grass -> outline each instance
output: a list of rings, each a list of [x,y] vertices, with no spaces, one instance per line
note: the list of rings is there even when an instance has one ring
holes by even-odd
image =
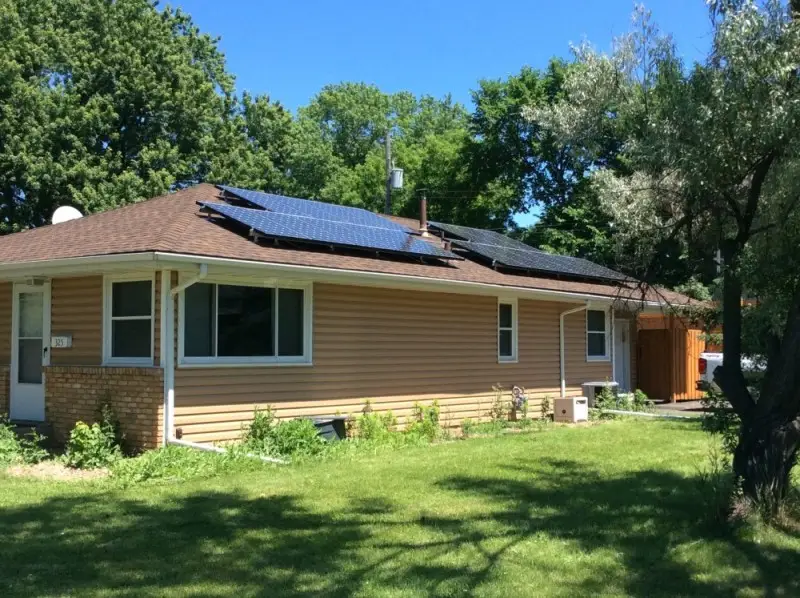
[[[736,530],[716,530],[705,521],[697,478],[709,445],[697,422],[623,420],[582,428],[552,428],[542,432],[476,439],[298,464],[289,467],[259,466],[256,470],[203,479],[137,484],[122,489],[105,483],[56,483],[0,477],[0,594],[4,596],[135,596],[146,595],[211,596],[585,596],[757,596],[800,595],[800,533],[746,525]]]

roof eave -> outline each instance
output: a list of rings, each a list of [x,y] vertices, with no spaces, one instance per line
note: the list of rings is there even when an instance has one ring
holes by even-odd
[[[211,275],[238,269],[244,275],[256,268],[262,271],[267,268],[271,276],[299,278],[321,282],[444,292],[539,299],[579,303],[591,302],[600,305],[610,305],[616,303],[635,304],[639,310],[656,311],[666,308],[664,303],[605,295],[466,281],[450,280],[419,276],[268,262],[158,251],[91,256],[15,263],[0,264],[0,280],[20,280],[35,276],[70,276],[93,273],[102,273],[126,270],[168,268],[178,270],[189,270],[202,263],[209,265]]]

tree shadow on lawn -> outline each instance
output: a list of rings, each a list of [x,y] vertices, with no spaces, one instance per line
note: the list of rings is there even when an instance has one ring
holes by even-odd
[[[733,536],[713,537],[698,521],[696,481],[666,471],[637,471],[610,479],[571,460],[518,463],[487,477],[446,477],[430,488],[455,502],[466,498],[482,506],[461,516],[421,515],[409,505],[399,505],[387,497],[365,497],[365,488],[352,487],[353,498],[346,508],[310,507],[311,502],[296,495],[254,497],[236,492],[197,493],[157,502],[126,499],[117,493],[52,498],[37,504],[0,511],[0,592],[1,596],[54,594],[199,595],[322,596],[374,595],[380,591],[429,595],[501,593],[503,581],[497,572],[515,559],[515,548],[524,547],[526,562],[514,574],[524,578],[526,570],[558,574],[560,563],[537,562],[535,548],[522,546],[541,537],[566,542],[591,558],[594,551],[610,550],[619,555],[620,570],[582,578],[565,575],[558,589],[562,595],[585,595],[608,592],[609,574],[615,588],[636,596],[673,595],[729,596],[745,589],[768,595],[800,595],[797,573],[798,551],[763,546]],[[746,580],[704,581],[692,576],[691,565],[676,560],[672,549],[681,544],[717,540],[733,562],[719,559],[726,566],[755,568],[755,577]]]

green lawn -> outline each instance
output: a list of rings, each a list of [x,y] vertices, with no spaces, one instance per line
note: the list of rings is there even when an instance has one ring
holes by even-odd
[[[0,596],[190,595],[195,596],[569,596],[594,595],[673,596],[800,596],[800,533],[749,528],[715,532],[703,519],[697,477],[710,445],[696,422],[620,421],[584,428],[553,428],[542,432],[471,440],[287,467],[189,482],[145,484],[119,491],[97,483],[48,483],[0,477]]]

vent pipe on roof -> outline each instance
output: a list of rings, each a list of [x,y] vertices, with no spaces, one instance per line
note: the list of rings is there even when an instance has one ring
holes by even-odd
[[[427,201],[426,196],[424,192],[422,192],[420,198],[420,213],[419,220],[420,224],[419,228],[420,232],[423,236],[428,236],[427,207]]]

